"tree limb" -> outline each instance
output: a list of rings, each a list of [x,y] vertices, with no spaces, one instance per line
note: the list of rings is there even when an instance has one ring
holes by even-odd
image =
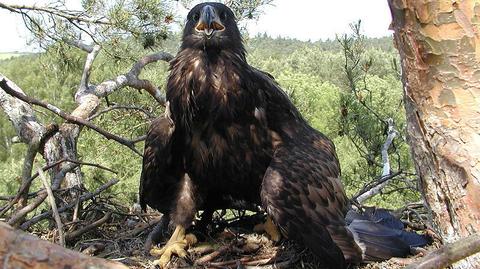
[[[88,118],[87,120],[91,121],[92,120],[100,116],[113,110],[122,110],[120,109],[127,110],[135,110],[140,112],[144,114],[150,119],[152,119],[156,117],[146,109],[142,108],[142,107],[130,105],[131,106],[126,105],[122,105],[114,104],[116,105],[106,107],[106,108],[96,113]]]
[[[127,74],[120,75],[113,79],[105,81],[95,86],[90,87],[89,91],[99,97],[99,98],[104,97],[117,90],[125,86],[129,86],[136,89],[141,90],[146,90],[154,99],[163,106],[165,102],[165,98],[161,91],[149,81],[138,78],[142,69],[148,64],[159,61],[169,62],[173,57],[172,55],[166,52],[160,52],[154,54],[148,55],[139,60],[130,70]]]
[[[99,52],[101,47],[98,45],[93,46],[93,47],[91,51],[89,51],[86,59],[82,76],[79,87],[79,91],[86,91],[88,87],[89,79],[91,71],[92,66],[95,59]]]
[[[165,52],[160,52],[158,53],[149,55],[144,57],[137,62],[126,75],[128,80],[127,85],[134,88],[139,89],[143,89],[150,93],[160,104],[164,105],[165,101],[165,97],[157,87],[153,85],[150,81],[138,78],[142,69],[148,64],[162,60],[168,62],[174,57],[170,54]]]
[[[383,146],[381,151],[383,167],[381,176],[382,182],[369,190],[360,195],[356,197],[356,201],[361,204],[366,200],[371,197],[379,193],[390,181],[393,177],[388,176],[391,175],[391,171],[389,159],[388,154],[388,150],[398,132],[395,130],[394,125],[393,119],[387,119],[388,127],[388,133],[387,138]]]
[[[351,200],[355,200],[359,203],[357,199],[360,196],[364,195],[364,194],[369,192],[374,188],[387,182],[403,173],[403,171],[398,171],[385,176],[381,176],[373,181],[367,184],[356,194],[351,198]]]
[[[43,107],[66,120],[80,125],[89,127],[90,129],[94,130],[104,136],[105,138],[114,140],[123,145],[129,148],[140,156],[143,155],[135,148],[135,144],[131,141],[106,131],[86,120],[82,118],[70,115],[57,107],[45,102],[28,96],[22,93],[19,93],[15,91],[8,85],[6,80],[4,79],[0,81],[0,86],[4,91],[13,96],[25,102]]]
[[[117,179],[113,179],[108,182],[100,187],[98,189],[91,193],[87,193],[79,197],[79,202],[83,202],[92,198],[96,196],[110,187],[114,185],[120,181]],[[49,211],[38,215],[23,223],[20,227],[23,231],[27,229],[32,225],[38,222],[51,216],[53,211]],[[72,201],[72,202],[58,209],[58,212],[61,213],[67,210],[72,208],[76,205],[77,201]]]
[[[79,236],[89,231],[98,227],[106,222],[110,219],[112,213],[111,212],[107,212],[103,217],[88,225],[72,232],[67,233],[65,237],[66,241],[70,241]]]
[[[8,222],[9,225],[16,226],[21,222],[26,215],[37,208],[47,197],[47,193],[43,192],[36,197],[34,201],[17,211],[14,215],[11,216]],[[66,174],[78,166],[77,164],[68,164],[63,167],[59,172],[55,174],[54,179],[53,177],[52,187],[51,187],[53,191],[57,190],[60,186]]]
[[[34,6],[22,5],[8,4],[4,3],[0,3],[0,8],[6,9],[12,12],[21,14],[25,14],[26,11],[35,11],[45,13],[63,18],[69,21],[77,21],[86,23],[90,24],[113,25],[112,23],[107,20],[99,18],[92,18],[86,17],[84,12],[80,11],[65,10],[61,10],[56,8],[48,7],[44,7],[33,5]]]
[[[40,239],[36,237],[14,229],[5,223],[0,222],[0,266],[5,269],[10,268],[24,269],[31,268],[60,268],[83,269],[93,268],[102,269],[127,269],[127,267],[117,262],[87,256],[72,250],[66,249],[58,245]]]
[[[19,99],[15,98],[11,95],[6,94],[4,91],[0,91],[0,106],[7,115],[12,124],[16,131],[17,136],[19,137],[22,142],[27,144],[31,141],[33,141],[35,137],[43,135],[46,131],[45,126],[38,122],[34,111],[29,104]],[[14,83],[6,78],[3,74],[0,73],[0,80],[5,81],[5,85],[8,81],[8,85],[11,90],[20,94],[24,94],[21,88]]]
[[[65,238],[63,228],[63,224],[61,220],[60,216],[58,212],[57,207],[53,193],[50,187],[46,177],[42,169],[38,169],[38,172],[42,181],[44,187],[48,196],[48,200],[52,209],[52,210],[57,227],[58,233],[59,233],[59,237],[60,245],[64,247],[65,247]]]
[[[446,268],[454,263],[474,254],[480,252],[480,235],[474,233],[473,235],[460,239],[456,242],[445,245],[438,249],[430,253],[416,262],[406,267],[406,269],[427,269]]]

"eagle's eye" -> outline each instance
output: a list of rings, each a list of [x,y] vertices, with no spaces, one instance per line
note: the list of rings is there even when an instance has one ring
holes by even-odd
[[[197,11],[197,13],[193,14],[192,18],[194,21],[198,21],[200,17],[200,15]]]

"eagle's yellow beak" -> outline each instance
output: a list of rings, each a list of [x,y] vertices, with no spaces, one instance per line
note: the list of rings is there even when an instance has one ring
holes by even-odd
[[[213,35],[215,31],[223,31],[225,28],[219,17],[216,13],[215,9],[210,6],[211,5],[208,5],[204,6],[201,12],[200,18],[195,28],[197,32],[204,32],[204,34],[208,37],[206,38],[211,38]]]

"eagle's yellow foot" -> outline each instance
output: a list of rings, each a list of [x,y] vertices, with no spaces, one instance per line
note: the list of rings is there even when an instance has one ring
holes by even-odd
[[[271,219],[268,215],[265,223],[258,224],[256,225],[255,226],[253,230],[256,232],[264,232],[268,234],[271,240],[274,240],[272,241],[276,242],[280,241],[281,237],[281,234],[277,226],[273,223],[272,219]]]
[[[160,249],[156,248],[152,248],[149,253],[153,256],[161,257],[153,263],[156,265],[159,265],[160,268],[165,268],[170,261],[173,253],[182,258],[187,256],[186,248],[196,243],[198,239],[192,234],[185,234],[185,228],[181,226],[177,226],[171,237],[164,247]]]

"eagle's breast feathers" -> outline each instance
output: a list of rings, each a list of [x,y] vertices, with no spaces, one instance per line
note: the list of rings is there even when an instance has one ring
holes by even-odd
[[[346,268],[346,262],[359,262],[365,257],[376,259],[402,254],[409,250],[408,246],[386,247],[399,240],[395,231],[366,222],[352,222],[352,226],[346,224],[345,216],[350,206],[340,179],[340,167],[333,144],[327,137],[310,126],[272,76],[249,65],[246,60],[245,51],[233,12],[222,3],[203,3],[194,7],[189,13],[183,35],[180,51],[171,62],[166,92],[167,107],[165,116],[153,122],[146,139],[140,188],[140,202],[144,208],[148,204],[171,217],[172,221],[184,228],[189,228],[198,209],[212,213],[218,209],[236,208],[257,210],[261,205],[285,236],[307,246],[333,268]],[[370,232],[370,228],[386,236],[378,240]]]

